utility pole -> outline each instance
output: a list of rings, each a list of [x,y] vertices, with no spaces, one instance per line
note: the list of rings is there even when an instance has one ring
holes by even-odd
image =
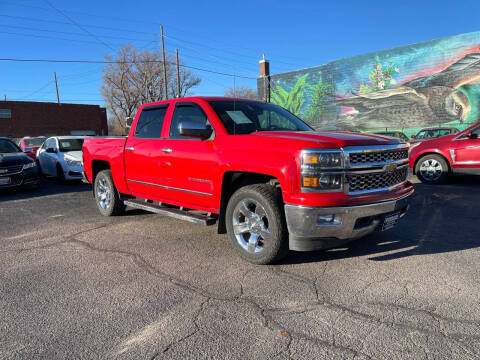
[[[161,37],[162,58],[163,60],[163,68],[164,88],[164,97],[166,100],[168,96],[167,93],[167,83],[166,64],[165,51],[164,46],[164,42],[163,25],[160,25]]]
[[[262,60],[259,61],[259,69],[260,75],[263,79],[263,101],[268,102],[270,102],[270,76],[269,65],[269,61],[265,59],[265,54],[262,54]],[[267,82],[268,79],[268,84]]]
[[[57,103],[60,104],[59,97],[58,85],[57,81],[56,72],[54,72],[54,78],[56,90],[57,99]]]
[[[177,84],[177,97],[179,98],[181,97],[180,90],[180,80],[179,63],[178,48],[176,48],[176,66]]]

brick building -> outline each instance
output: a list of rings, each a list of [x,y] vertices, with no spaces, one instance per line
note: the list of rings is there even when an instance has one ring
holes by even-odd
[[[6,136],[17,138],[26,136],[53,135],[108,135],[108,130],[106,109],[96,105],[74,104],[62,104],[43,102],[11,101],[0,101],[0,136]]]

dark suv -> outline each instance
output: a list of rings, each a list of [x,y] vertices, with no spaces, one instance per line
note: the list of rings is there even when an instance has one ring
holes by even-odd
[[[22,186],[37,186],[39,178],[38,170],[34,161],[21,150],[14,142],[7,138],[0,137],[0,189]],[[26,148],[25,153],[31,149]]]

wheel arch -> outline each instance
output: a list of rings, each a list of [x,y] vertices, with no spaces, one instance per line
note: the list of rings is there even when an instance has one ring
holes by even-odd
[[[447,164],[449,173],[453,172],[452,171],[452,168],[449,159],[441,153],[440,152],[432,151],[427,151],[417,156],[417,157],[414,162],[412,170],[414,175],[415,173],[416,175],[416,168],[419,161],[423,158],[428,155],[435,155],[439,156],[444,159]]]
[[[233,193],[240,188],[248,185],[266,183],[264,184],[269,184],[277,189],[277,194],[281,199],[281,188],[279,179],[272,175],[261,173],[242,171],[226,171],[223,175],[222,179],[221,194],[220,205],[218,217],[218,233],[220,234],[227,233],[226,228],[225,215],[228,202]]]

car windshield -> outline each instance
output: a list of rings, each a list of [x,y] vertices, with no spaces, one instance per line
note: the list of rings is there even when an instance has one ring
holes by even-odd
[[[209,103],[222,121],[229,134],[248,134],[257,131],[313,131],[313,129],[297,117],[281,107],[273,104],[250,101],[239,101],[222,100],[218,101],[209,101]]]
[[[42,137],[38,137],[36,138],[32,138],[24,139],[24,142],[26,146],[32,146],[39,147],[42,145],[46,138]]]
[[[73,138],[71,139],[59,139],[59,147],[60,151],[64,152],[71,151],[81,151],[84,139]]]
[[[8,140],[2,139],[0,139],[0,153],[14,153],[21,152],[21,150],[12,142]]]

